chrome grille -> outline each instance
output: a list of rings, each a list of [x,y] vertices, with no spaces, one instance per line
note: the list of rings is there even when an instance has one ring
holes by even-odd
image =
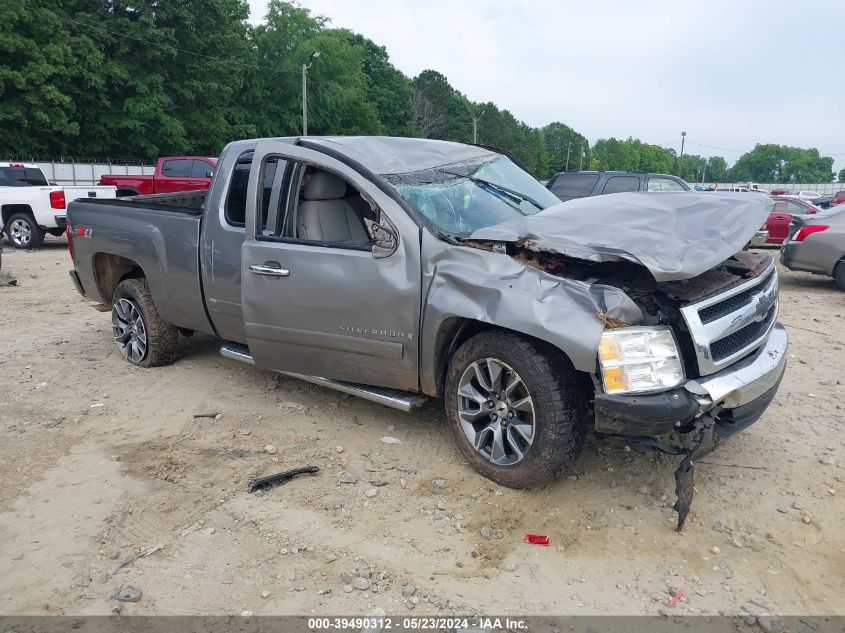
[[[690,304],[680,309],[689,330],[694,346],[700,374],[705,375],[717,371],[746,355],[764,343],[776,321],[778,309],[777,301],[778,281],[773,260],[761,275],[725,292],[702,301]]]

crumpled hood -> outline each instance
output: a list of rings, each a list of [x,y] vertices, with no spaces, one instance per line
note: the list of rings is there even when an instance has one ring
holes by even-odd
[[[594,262],[627,260],[645,266],[659,282],[692,278],[716,266],[743,248],[766,220],[773,204],[769,197],[758,193],[678,192],[653,193],[639,192],[604,195],[573,200],[556,205],[532,215],[474,231],[467,239],[518,242],[531,250],[546,251]]]

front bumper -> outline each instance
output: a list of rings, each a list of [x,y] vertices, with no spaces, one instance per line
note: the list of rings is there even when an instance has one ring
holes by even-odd
[[[747,357],[716,373],[697,379],[688,380],[683,386],[667,392],[641,395],[611,395],[597,394],[595,398],[595,431],[602,434],[638,437],[652,437],[675,431],[683,432],[691,430],[695,420],[706,414],[713,415],[720,435],[729,435],[747,427],[760,417],[774,397],[784,372],[787,358],[788,332],[782,325],[776,324],[762,347]]]

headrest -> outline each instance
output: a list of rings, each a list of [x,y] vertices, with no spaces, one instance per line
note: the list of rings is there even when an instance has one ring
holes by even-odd
[[[307,200],[326,200],[342,198],[346,192],[346,184],[343,179],[331,173],[324,171],[317,171],[312,174],[304,192],[304,198]]]

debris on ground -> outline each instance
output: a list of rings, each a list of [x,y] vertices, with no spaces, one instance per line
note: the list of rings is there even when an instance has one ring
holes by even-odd
[[[142,591],[137,586],[128,585],[120,589],[108,598],[122,602],[138,602],[142,596]]]
[[[248,492],[253,492],[259,489],[263,490],[267,490],[275,486],[284,484],[299,475],[306,474],[315,474],[319,472],[319,467],[315,466],[302,467],[250,480],[248,487]]]
[[[381,438],[381,442],[387,444],[397,444],[395,445],[401,444],[401,440],[397,438],[389,436],[385,436]]]
[[[112,571],[112,575],[114,575],[121,569],[135,560],[148,556],[163,548],[164,544],[160,543],[156,545],[147,548],[138,554],[132,555],[121,560],[116,568]]]
[[[677,602],[681,600],[685,594],[685,590],[681,588],[677,590],[677,592],[671,597],[667,603],[667,606],[674,607]]]
[[[215,411],[215,412],[196,413],[191,416],[195,419],[200,418],[205,418],[220,419],[221,415],[220,413]]]
[[[526,543],[540,545],[549,545],[550,539],[548,535],[542,535],[526,533],[523,538],[523,542]]]
[[[347,472],[343,472],[338,478],[338,483],[347,484],[355,484],[357,481],[357,477]]]

